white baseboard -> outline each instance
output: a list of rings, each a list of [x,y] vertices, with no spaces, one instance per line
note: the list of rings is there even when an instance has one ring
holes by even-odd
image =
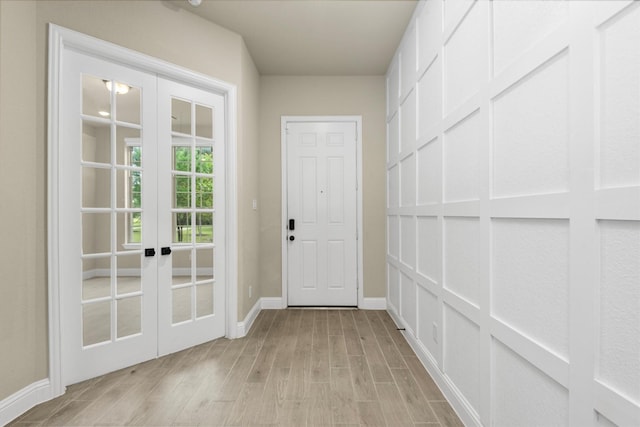
[[[278,309],[287,308],[282,306],[282,298],[278,297],[264,297],[259,299],[258,299],[245,318],[245,319],[237,324],[237,338],[242,338],[247,334],[260,311],[264,309]]]
[[[467,402],[460,394],[450,381],[440,370],[435,362],[428,353],[418,341],[413,334],[405,331],[403,335],[423,365],[465,426],[483,426],[480,420],[475,414]],[[403,328],[408,327],[390,303],[387,310],[398,327]]]
[[[48,378],[33,383],[15,393],[0,401],[0,426],[4,426],[26,412],[33,407],[52,398],[50,383]]]
[[[370,310],[387,310],[387,303],[386,298],[382,297],[383,298],[370,298],[364,297],[362,303],[359,307],[359,309]]]
[[[237,323],[237,334],[236,338],[241,338],[245,336],[249,331],[258,314],[260,313],[261,309],[261,299],[258,299],[246,316],[243,321]]]

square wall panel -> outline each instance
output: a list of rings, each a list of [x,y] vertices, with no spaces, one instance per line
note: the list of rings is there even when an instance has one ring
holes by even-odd
[[[464,11],[468,10],[471,4],[477,0],[443,0],[444,24],[445,29],[453,25],[457,24],[456,20],[462,17]]]
[[[636,7],[627,7],[624,11],[606,23],[600,32],[600,80],[599,85],[601,101],[600,110],[601,125],[600,156],[600,187],[615,187],[640,185],[640,103],[640,9]]]
[[[401,198],[400,202],[401,206],[409,206],[407,207],[415,206],[416,202],[416,159],[414,153],[404,158],[400,163],[400,171],[401,175],[400,182],[400,192]]]
[[[517,331],[525,335],[563,358],[568,359],[569,305],[569,220],[533,219],[493,219],[492,224],[492,285],[491,290],[492,314]]]
[[[398,314],[400,313],[400,300],[399,277],[399,270],[392,264],[388,263],[388,295],[390,304],[393,306]]]
[[[399,225],[400,225],[398,216],[390,215],[387,218],[387,230],[388,254],[393,257],[397,259],[399,258],[400,230]]]
[[[478,92],[483,84],[487,82],[488,59],[486,52],[486,48],[488,36],[487,19],[482,13],[483,8],[476,2],[445,45],[444,52],[444,95],[445,112],[449,114]]]
[[[431,1],[426,2],[420,15],[417,19],[418,47],[418,68],[421,70],[432,62],[435,56],[439,53],[442,40],[438,37],[442,32],[442,1]]]
[[[392,67],[389,73],[386,81],[387,97],[387,101],[388,109],[387,114],[392,115],[398,110],[400,74],[399,76],[399,61],[396,59],[393,63]]]
[[[493,100],[493,197],[505,197],[564,192],[568,190],[569,176],[569,151],[568,146],[569,132],[568,69],[568,54],[566,50],[513,85]]]
[[[400,190],[400,173],[398,163],[389,168],[387,174],[388,190],[387,188],[388,208],[396,208],[399,206]]]
[[[444,224],[444,287],[474,305],[479,307],[479,295],[480,243],[480,223],[479,218],[453,217],[445,217]]]
[[[439,317],[439,306],[437,296],[420,286],[417,287],[418,295],[418,339],[430,353],[434,360],[439,360],[439,354],[438,337],[433,334],[434,330],[433,325],[437,325],[436,329],[441,330],[441,323]]]
[[[401,249],[400,258],[401,262],[412,269],[415,267],[416,251],[416,247],[415,220],[413,216],[400,216]]]
[[[402,104],[400,113],[401,127],[401,144],[400,151],[403,152],[411,151],[415,148],[416,138],[416,100],[415,91],[412,90]]]
[[[424,137],[431,138],[439,132],[439,126],[442,119],[442,88],[441,84],[442,78],[442,73],[440,56],[438,56],[428,68],[417,84],[418,116],[418,129],[419,127],[418,137]]]
[[[477,414],[478,412],[481,391],[480,372],[480,329],[476,324],[451,307],[445,304],[444,309],[444,372],[453,382],[473,408]]]
[[[565,23],[568,17],[568,1],[564,0],[554,1],[497,1],[492,3],[493,22],[494,74],[497,75],[516,59],[521,56],[530,48],[542,41],[545,37]]]
[[[438,284],[439,271],[438,271],[441,261],[441,257],[438,249],[439,241],[439,230],[437,217],[425,217],[419,216],[417,219],[417,272],[427,277]]]
[[[417,172],[418,178],[417,205],[426,205],[439,203],[441,191],[440,189],[441,183],[441,149],[439,139],[435,139],[418,149],[417,154]]]
[[[482,128],[480,120],[479,109],[459,122],[445,132],[444,141],[444,202],[479,200],[480,186],[480,147],[482,139]]]
[[[600,261],[599,314],[600,326],[599,330],[598,369],[597,378],[617,392],[629,398],[640,406],[640,221],[599,221],[600,237]]]
[[[399,114],[395,114],[388,123],[387,130],[388,134],[387,157],[387,162],[395,162],[398,157],[400,144],[399,140],[400,136],[399,117]]]
[[[417,301],[416,303],[417,294],[416,285],[411,278],[403,273],[400,273],[401,279],[401,315],[405,321],[411,333],[415,335],[416,327],[416,309]]]
[[[416,47],[416,36],[415,25],[405,33],[403,45],[400,56],[401,62],[401,80],[400,84],[401,88],[401,97],[407,94],[407,92],[414,86],[417,68]]]
[[[492,423],[496,426],[523,426],[532,421],[539,426],[569,426],[569,408],[568,390],[559,384],[519,355],[494,338],[492,344],[491,396],[492,400]]]

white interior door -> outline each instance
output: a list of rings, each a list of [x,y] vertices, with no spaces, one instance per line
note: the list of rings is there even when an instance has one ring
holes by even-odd
[[[61,92],[61,141],[59,182],[60,218],[60,287],[63,384],[70,384],[225,335],[224,288],[224,257],[224,215],[215,215],[219,197],[224,200],[224,144],[224,101],[222,97],[173,83],[171,93],[162,90],[170,84],[152,75],[69,50],[64,57]],[[180,241],[177,234],[176,218],[188,217],[180,224]],[[189,200],[189,206],[175,205],[182,200]],[[191,120],[188,132],[182,129],[187,120]],[[214,185],[214,171],[221,174]],[[189,106],[189,112],[179,110],[185,105]]]
[[[356,136],[356,122],[288,122],[286,129],[287,155],[287,199],[288,231],[287,236],[288,306],[356,306],[358,302],[357,293],[357,247]]]
[[[224,213],[225,188],[224,151],[224,100],[222,96],[167,80],[158,79],[160,149],[158,155],[159,174],[158,215],[159,226],[158,235],[161,257],[159,261],[159,353],[166,354],[224,335],[225,278],[225,220]]]

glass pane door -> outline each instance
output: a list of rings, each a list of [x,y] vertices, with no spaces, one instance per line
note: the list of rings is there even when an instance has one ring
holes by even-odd
[[[144,256],[144,247],[156,247],[156,176],[157,162],[152,154],[156,131],[156,119],[151,109],[142,109],[143,105],[155,105],[155,77],[79,54],[69,53],[64,72],[64,151],[61,156],[61,177],[64,204],[61,222],[61,242],[66,247],[69,260],[61,270],[63,304],[66,308],[63,332],[65,360],[72,368],[64,371],[66,385],[155,356],[157,336],[157,295],[155,287],[157,269],[156,260]]]
[[[61,257],[59,277],[61,291],[63,383],[70,384],[223,336],[225,332],[225,288],[224,125],[224,97],[161,79],[155,76],[70,51],[65,54],[62,77],[61,138],[59,173],[59,236]]]
[[[207,337],[224,335],[224,259],[220,253],[223,248],[225,234],[219,235],[224,219],[224,177],[219,174],[220,160],[224,158],[224,124],[221,118],[223,97],[171,82],[161,80],[159,84],[160,122],[166,125],[159,133],[168,135],[161,140],[160,163],[160,185],[168,190],[159,194],[159,216],[162,229],[158,234],[163,246],[170,247],[172,254],[161,260],[160,313],[170,313],[160,324],[160,353],[176,351],[194,341],[203,342]]]

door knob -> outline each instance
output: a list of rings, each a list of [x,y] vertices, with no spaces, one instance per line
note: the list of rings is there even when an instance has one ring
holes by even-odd
[[[296,240],[295,239],[295,236],[289,236],[289,240],[292,241]]]

